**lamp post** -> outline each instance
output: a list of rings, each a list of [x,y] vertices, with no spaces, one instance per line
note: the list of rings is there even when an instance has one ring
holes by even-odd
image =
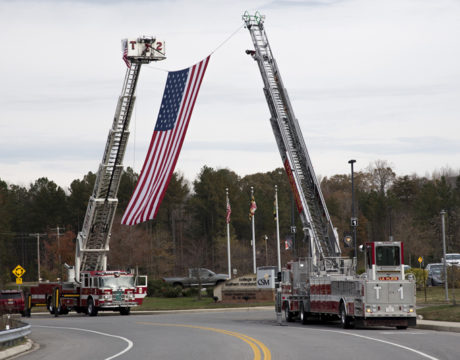
[[[443,250],[443,262],[444,272],[445,292],[445,298],[446,302],[449,302],[448,293],[448,283],[447,272],[446,255],[446,251],[445,230],[445,221],[444,217],[446,213],[446,211],[445,210],[441,210],[440,215],[441,213],[442,230]]]
[[[357,219],[355,216],[355,206],[354,201],[355,203],[354,192],[354,163],[357,161],[353,159],[348,161],[349,164],[351,164],[351,176],[352,198],[352,212],[351,223],[353,234],[354,249],[355,267],[355,272],[357,268],[357,246],[356,235]]]

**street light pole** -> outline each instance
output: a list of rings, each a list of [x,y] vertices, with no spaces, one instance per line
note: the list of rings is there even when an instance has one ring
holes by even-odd
[[[354,163],[357,161],[353,159],[348,161],[349,164],[351,164],[351,175],[352,197],[352,214],[351,223],[353,234],[354,249],[355,267],[355,272],[357,268],[357,246],[356,235],[357,219],[355,216],[355,210],[354,183]]]
[[[442,230],[443,250],[443,262],[444,272],[445,292],[445,298],[446,302],[449,302],[448,293],[448,283],[447,272],[446,255],[446,251],[445,230],[445,221],[444,217],[447,211],[443,210],[442,209],[440,215],[441,213]]]

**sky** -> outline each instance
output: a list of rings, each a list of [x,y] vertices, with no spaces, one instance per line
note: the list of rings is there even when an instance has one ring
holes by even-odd
[[[140,172],[157,116],[168,71],[186,68],[212,54],[176,169],[191,182],[205,165],[218,169],[228,168],[241,175],[270,171],[282,165],[269,120],[270,116],[263,92],[263,82],[256,63],[244,51],[253,47],[249,32],[242,25],[241,15],[246,11],[264,13],[266,32],[306,143],[316,174],[322,176],[350,173],[349,159],[356,159],[355,170],[360,171],[376,160],[387,160],[397,174],[425,176],[445,167],[460,172],[460,1],[456,0],[194,0],[113,0],[0,0],[0,39],[2,46],[0,61],[0,180],[27,187],[40,177],[46,177],[66,189],[74,179],[80,179],[89,171],[97,172],[122,86],[126,68],[121,56],[121,38],[152,35],[165,41],[167,60],[142,67],[137,90],[137,99],[130,126],[131,133],[124,163]]]

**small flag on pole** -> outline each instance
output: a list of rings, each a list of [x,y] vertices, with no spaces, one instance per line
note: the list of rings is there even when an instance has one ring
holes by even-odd
[[[226,222],[227,224],[230,223],[231,209],[231,208],[228,196],[227,195],[227,200],[226,217]]]
[[[252,218],[255,214],[256,209],[257,211],[257,206],[253,195],[251,200],[249,214],[249,219],[253,219]]]
[[[131,68],[131,63],[128,58],[127,56],[128,52],[128,39],[123,39],[122,42],[123,59],[128,68]]]
[[[286,238],[285,243],[285,250],[290,250],[292,247],[292,236],[291,238],[290,236]]]
[[[210,57],[210,56],[189,68],[179,71],[169,72],[163,97],[158,117],[145,161],[135,190],[123,216],[121,223],[127,225],[134,225],[155,218],[166,191],[180,153],[194,106]]]

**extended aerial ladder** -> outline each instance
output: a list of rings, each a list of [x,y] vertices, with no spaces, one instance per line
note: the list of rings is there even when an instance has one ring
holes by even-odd
[[[247,12],[242,16],[246,27],[250,32],[255,49],[245,51],[256,60],[260,70],[264,84],[264,91],[271,115],[270,120],[281,157],[290,182],[300,216],[304,232],[310,238],[310,255],[314,263],[320,259],[340,256],[341,252],[336,231],[333,226],[318,182],[297,120],[294,114],[287,92],[284,87],[276,61],[273,56],[264,27],[264,17],[257,13],[251,16]]]
[[[129,124],[135,101],[135,93],[140,71],[141,65],[165,59],[164,42],[160,41],[153,37],[142,37],[135,39],[124,39],[122,42],[124,54],[123,58],[128,65],[121,94],[119,98],[112,126],[109,132],[103,158],[98,170],[93,192],[89,200],[83,226],[77,237],[75,259],[75,282],[80,283],[80,271],[107,271],[107,256],[109,249],[110,233],[118,202],[117,194],[121,179],[123,168],[123,160],[129,135]]]

